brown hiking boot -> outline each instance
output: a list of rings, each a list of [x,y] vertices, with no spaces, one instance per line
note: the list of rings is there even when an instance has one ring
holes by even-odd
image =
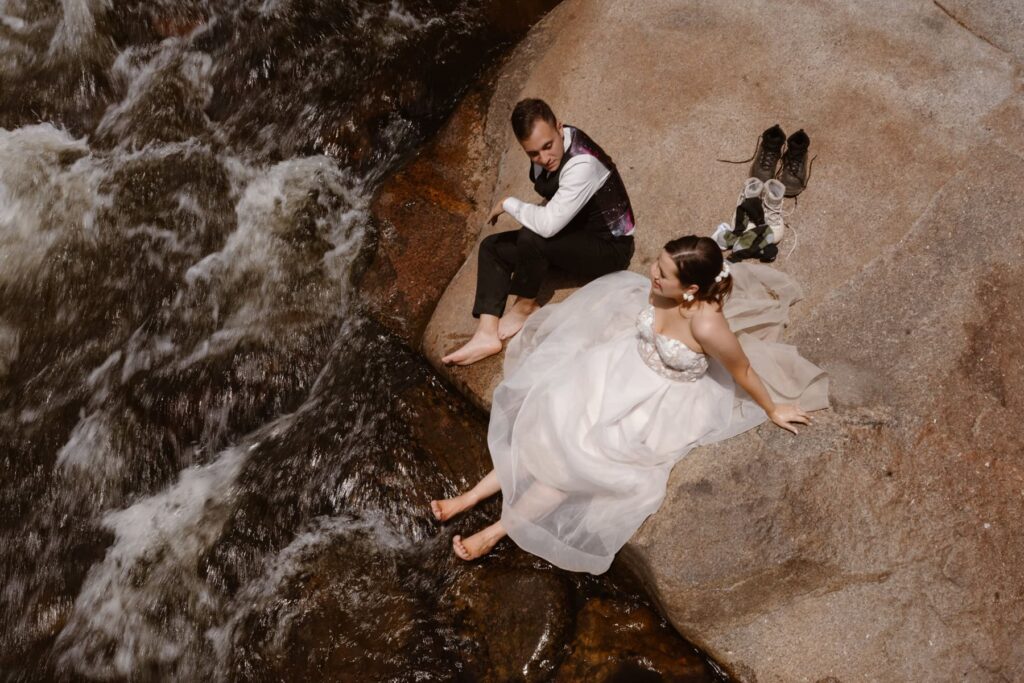
[[[779,175],[779,179],[786,188],[785,197],[794,197],[801,193],[806,187],[808,176],[808,150],[810,141],[808,135],[801,129],[788,138],[785,152],[782,158],[782,165]]]
[[[782,152],[783,145],[786,140],[784,131],[776,124],[762,133],[750,167],[749,177],[757,178],[763,182],[775,177]]]

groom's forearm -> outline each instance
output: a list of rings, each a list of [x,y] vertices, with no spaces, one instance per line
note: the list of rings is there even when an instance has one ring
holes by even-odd
[[[578,212],[580,207],[568,207],[563,204],[557,204],[552,208],[553,200],[546,205],[531,204],[514,197],[507,197],[502,204],[505,211],[523,226],[543,237],[548,238],[556,234],[569,223]]]
[[[550,237],[556,234],[572,220],[602,186],[611,173],[595,159],[587,158],[571,159],[562,173],[558,190],[547,204],[540,205],[524,202],[514,197],[507,197],[503,203],[503,210],[525,227],[543,237]]]

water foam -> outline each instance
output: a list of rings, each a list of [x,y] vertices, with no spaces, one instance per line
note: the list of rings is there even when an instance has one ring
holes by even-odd
[[[195,640],[193,624],[207,622],[217,612],[218,598],[197,573],[198,558],[219,536],[231,510],[230,501],[235,494],[234,483],[247,458],[247,448],[233,447],[222,453],[212,464],[183,471],[175,484],[161,493],[144,499],[123,510],[106,514],[102,524],[114,533],[116,539],[103,560],[91,568],[73,606],[72,612],[58,639],[59,664],[64,669],[91,676],[131,675],[147,665],[166,666],[177,663]]]
[[[240,163],[226,164],[240,197],[236,207],[237,226],[221,250],[207,255],[187,269],[184,278],[190,288],[202,284],[211,287],[210,304],[226,315],[218,330],[199,344],[178,366],[185,367],[201,360],[212,353],[219,353],[249,337],[258,338],[269,331],[266,322],[287,298],[286,290],[308,265],[296,260],[293,250],[287,246],[290,240],[318,239],[329,245],[321,258],[328,280],[327,297],[321,302],[306,300],[304,305],[324,307],[322,313],[340,314],[344,312],[349,298],[348,276],[363,239],[368,197],[360,183],[328,157],[320,156],[286,160],[266,169],[257,170]],[[217,291],[241,293],[230,305],[217,296]],[[300,217],[312,208],[315,215],[311,226],[302,227]]]
[[[61,18],[50,42],[47,56],[52,59],[67,56],[82,58],[95,58],[107,53],[113,53],[113,42],[97,30],[97,20],[105,15],[111,6],[111,0],[61,0],[62,12]]]
[[[365,510],[360,518],[347,515],[316,518],[284,548],[264,559],[260,572],[240,589],[229,605],[223,622],[208,629],[205,634],[222,665],[231,661],[231,654],[244,644],[247,635],[241,625],[253,615],[271,611],[274,615],[269,642],[272,651],[264,654],[278,654],[286,650],[285,639],[294,621],[303,616],[308,608],[302,601],[281,599],[281,593],[287,582],[308,569],[310,562],[324,547],[337,543],[347,546],[342,539],[359,535],[370,536],[377,548],[387,549],[393,553],[408,552],[415,549],[415,545],[407,536],[395,529],[383,513]],[[360,596],[352,595],[354,601]]]
[[[96,215],[107,199],[100,192],[100,184],[106,173],[103,163],[89,155],[90,150],[84,138],[77,139],[50,124],[37,124],[10,131],[0,128],[0,285],[12,284],[24,279],[37,277],[47,255],[55,243],[62,238],[89,238],[96,230]]]
[[[120,83],[125,95],[121,100],[109,106],[97,127],[96,134],[117,141],[120,147],[127,148],[135,145],[136,141],[131,134],[140,119],[139,110],[151,103],[154,91],[172,81],[183,101],[176,103],[176,110],[188,109],[201,112],[208,106],[214,91],[210,81],[213,65],[212,57],[205,53],[185,49],[186,42],[176,39],[168,39],[156,46],[150,46],[129,48],[119,54],[110,69],[111,77]]]

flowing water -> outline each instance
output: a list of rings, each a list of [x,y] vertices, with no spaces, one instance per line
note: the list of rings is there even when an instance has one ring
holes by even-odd
[[[426,515],[426,500],[462,487],[487,467],[481,417],[446,390],[424,364],[361,316],[354,287],[373,188],[443,122],[466,87],[556,1],[446,0],[184,0],[0,0],[0,672],[5,680],[453,680],[498,679],[517,638],[536,650],[514,677],[546,681],[570,652],[573,629],[598,621],[612,634],[625,623],[654,635],[606,680],[708,680],[715,674],[687,651],[687,675],[657,670],[655,649],[674,642],[663,622],[640,627],[649,610],[630,587],[558,573],[504,545],[486,563],[470,570],[451,559],[448,537]],[[552,603],[531,617],[501,618],[503,600],[518,594]],[[493,505],[468,517],[470,527],[495,511]]]

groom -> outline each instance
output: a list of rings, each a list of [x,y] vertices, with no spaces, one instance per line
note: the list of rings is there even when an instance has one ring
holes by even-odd
[[[502,351],[502,341],[518,333],[529,315],[540,307],[535,300],[550,265],[588,281],[610,272],[627,268],[634,250],[634,215],[622,180],[611,158],[582,130],[560,123],[544,100],[524,99],[515,106],[511,118],[513,131],[530,161],[529,177],[537,193],[547,201],[541,205],[527,203],[510,196],[495,205],[488,219],[493,226],[502,213],[507,213],[524,226],[520,229],[491,235],[480,242],[476,294],[472,316],[479,318],[475,333],[465,345],[441,359],[446,364],[468,365]],[[508,294],[517,297],[509,311],[504,311]]]

